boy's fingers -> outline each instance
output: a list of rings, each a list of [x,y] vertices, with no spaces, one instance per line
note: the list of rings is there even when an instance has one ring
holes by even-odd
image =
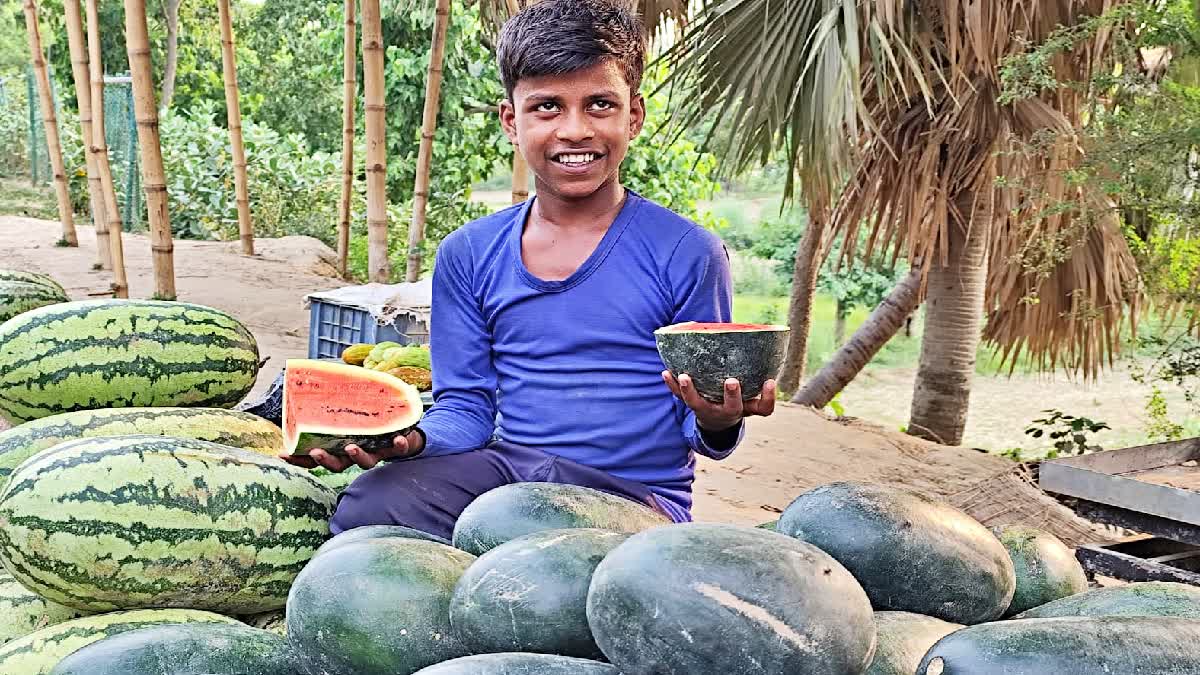
[[[353,445],[346,446],[347,455],[352,463],[357,465],[361,468],[366,469],[370,469],[377,465],[379,460],[371,454],[362,450],[359,446]]]
[[[772,414],[774,410],[776,401],[776,386],[774,380],[768,380],[764,385],[761,395],[751,401],[747,401],[745,406],[747,415],[768,416]]]
[[[309,469],[317,467],[317,463],[309,457],[303,456],[296,456],[285,453],[279,453],[277,457],[290,464]]]
[[[679,384],[669,370],[664,370],[662,373],[663,380],[675,396],[683,398]]]
[[[744,412],[744,406],[741,397],[741,389],[740,382],[735,378],[727,378],[724,383],[724,401],[722,407],[722,411],[725,415],[740,417]]]
[[[310,452],[310,456],[316,463],[329,470],[335,472],[339,472],[343,471],[350,466],[351,462],[345,458],[331,455],[319,449],[315,449]]]

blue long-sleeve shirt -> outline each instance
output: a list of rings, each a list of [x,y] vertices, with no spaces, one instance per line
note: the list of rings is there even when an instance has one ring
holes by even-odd
[[[727,252],[718,236],[629,190],[625,204],[591,256],[566,280],[544,281],[528,271],[521,257],[521,236],[532,199],[467,224],[449,235],[439,246],[434,267],[430,327],[434,403],[419,424],[427,439],[422,457],[450,454],[481,448],[493,437],[536,448],[647,485],[676,520],[689,520],[696,453],[721,460],[742,441],[744,427],[740,425],[733,446],[719,450],[709,447],[698,431],[694,413],[667,388],[660,375],[664,368],[652,331],[662,326],[684,321],[730,321],[732,285]]]

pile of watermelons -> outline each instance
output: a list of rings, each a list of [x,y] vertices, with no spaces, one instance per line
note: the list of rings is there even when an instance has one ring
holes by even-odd
[[[219,311],[182,303],[98,301],[59,303],[23,312],[0,326],[0,414],[18,425],[0,435],[0,675],[619,675],[889,675],[1083,673],[1200,674],[1200,588],[1152,582],[1092,590],[1071,551],[1051,535],[1031,528],[988,529],[958,509],[920,495],[871,483],[836,482],[799,494],[777,521],[756,528],[712,523],[672,524],[640,504],[586,488],[539,483],[508,485],[484,494],[467,507],[449,541],[402,527],[363,527],[331,537],[328,523],[338,492],[309,472],[280,461],[281,429],[263,418],[228,409],[247,394],[258,372],[257,348],[245,327]]]

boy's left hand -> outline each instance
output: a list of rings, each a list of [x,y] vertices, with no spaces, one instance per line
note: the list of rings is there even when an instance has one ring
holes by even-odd
[[[743,402],[740,382],[735,378],[726,379],[723,403],[713,403],[702,397],[696,390],[688,374],[682,374],[677,380],[669,370],[664,370],[661,375],[668,387],[678,397],[695,413],[697,423],[701,428],[713,431],[727,429],[739,423],[743,418],[751,416],[770,416],[775,408],[776,384],[773,379],[767,380],[759,396]]]

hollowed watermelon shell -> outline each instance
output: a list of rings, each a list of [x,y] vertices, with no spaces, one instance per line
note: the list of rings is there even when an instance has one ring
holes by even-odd
[[[291,359],[286,363],[283,399],[282,425],[285,449],[292,454],[306,454],[313,449],[319,448],[333,454],[343,454],[347,444],[357,444],[367,451],[390,446],[394,437],[415,425],[423,414],[423,405],[417,388],[388,374],[337,362],[308,359]]]
[[[743,400],[748,400],[759,395],[766,380],[774,378],[782,365],[790,330],[786,325],[684,322],[663,327],[654,332],[656,345],[665,365],[675,377],[687,373],[701,396],[711,401],[720,402],[724,401],[724,382],[728,377],[740,380]]]

